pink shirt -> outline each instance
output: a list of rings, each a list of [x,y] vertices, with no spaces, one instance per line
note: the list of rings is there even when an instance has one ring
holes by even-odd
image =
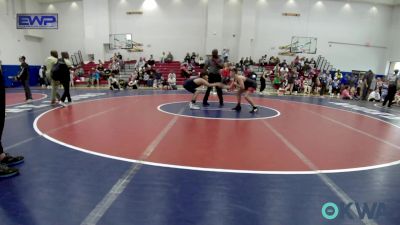
[[[350,95],[348,90],[346,89],[344,89],[341,94],[341,98],[352,98],[351,95]]]

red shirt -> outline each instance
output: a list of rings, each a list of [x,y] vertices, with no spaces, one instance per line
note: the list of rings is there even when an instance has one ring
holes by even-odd
[[[230,77],[230,70],[228,69],[222,69],[221,72],[220,71],[222,77]]]

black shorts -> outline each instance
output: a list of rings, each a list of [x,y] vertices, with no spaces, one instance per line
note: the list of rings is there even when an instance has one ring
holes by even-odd
[[[193,79],[189,79],[185,81],[183,85],[184,88],[188,91],[192,93],[195,93],[196,92],[196,88],[199,87],[195,84]]]
[[[256,81],[253,80],[248,78],[249,79],[246,79],[245,83],[244,81],[245,90],[248,90],[250,88],[255,89],[257,88],[257,84]]]

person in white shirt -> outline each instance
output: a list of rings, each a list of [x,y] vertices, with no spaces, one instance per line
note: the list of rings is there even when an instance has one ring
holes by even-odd
[[[374,101],[379,102],[381,97],[380,96],[379,91],[377,90],[375,90],[371,92],[368,97],[368,101]]]
[[[178,89],[176,87],[176,75],[174,71],[171,71],[168,75],[168,79],[167,81],[169,86],[174,90]]]

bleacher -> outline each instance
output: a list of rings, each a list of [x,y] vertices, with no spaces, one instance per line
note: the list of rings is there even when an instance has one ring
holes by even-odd
[[[155,70],[159,70],[165,80],[168,78],[168,74],[172,71],[174,71],[176,75],[177,85],[182,85],[185,79],[181,74],[181,63],[178,61],[174,61],[169,63],[164,63],[156,62],[155,66]],[[136,59],[131,61],[124,61],[124,69],[120,71],[120,72],[117,78],[127,81],[131,75],[134,71],[134,67],[136,62]],[[75,79],[75,83],[78,85],[87,85],[91,72],[92,68],[95,68],[99,65],[93,62],[88,63],[83,65],[84,75],[84,81],[79,79]],[[107,80],[101,78],[100,83],[102,85],[107,84]],[[106,70],[110,63],[106,61],[103,65]],[[193,71],[199,72],[201,71],[200,67],[196,66]]]

